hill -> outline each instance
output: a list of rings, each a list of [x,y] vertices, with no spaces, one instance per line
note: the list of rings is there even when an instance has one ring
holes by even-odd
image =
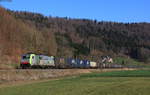
[[[3,63],[7,64],[12,63],[19,63],[20,57],[23,53],[29,52],[33,52],[48,53],[54,55],[56,54],[56,51],[57,47],[55,39],[53,33],[48,31],[47,29],[43,29],[40,31],[39,31],[32,25],[27,24],[18,19],[15,18],[8,13],[4,8],[0,8],[0,44],[0,60],[1,65]]]
[[[44,27],[49,29],[54,32],[56,40],[58,47],[57,51],[57,56],[71,56],[83,58],[89,58],[95,60],[97,59],[102,55],[118,56],[128,56],[132,58],[137,59],[140,61],[148,62],[150,61],[149,56],[150,58],[150,23],[127,23],[107,22],[102,22],[104,21],[99,22],[95,20],[81,19],[73,19],[65,17],[66,18],[52,17],[46,17],[40,14],[27,12],[19,12],[9,11],[11,15],[12,15],[17,19],[19,19],[28,24],[34,25],[36,28],[40,30]]]
[[[27,52],[33,52],[45,54],[50,55],[65,57],[73,57],[84,58],[88,59],[97,60],[103,55],[109,55],[113,57],[119,56],[130,57],[145,62],[150,62],[150,23],[128,23],[106,22],[102,21],[100,22],[95,20],[79,19],[73,19],[65,17],[66,18],[52,17],[46,17],[42,15],[37,13],[25,12],[20,12],[3,9],[5,8],[0,8],[0,49],[1,63],[19,63],[20,55]]]

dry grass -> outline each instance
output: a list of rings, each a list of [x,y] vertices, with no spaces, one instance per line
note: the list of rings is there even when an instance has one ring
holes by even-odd
[[[98,73],[101,72],[119,71],[122,70],[134,70],[132,69],[102,69],[104,70],[96,69],[58,69],[42,70],[43,69],[39,70],[41,69],[37,70],[36,69],[34,70],[14,70],[8,69],[10,70],[0,70],[0,82],[1,84],[8,83],[16,82],[21,81],[26,81],[37,80],[50,79],[57,78],[65,76],[68,76],[77,75],[85,73],[98,72]]]

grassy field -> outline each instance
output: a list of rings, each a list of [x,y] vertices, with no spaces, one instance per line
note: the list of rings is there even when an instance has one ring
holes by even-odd
[[[140,62],[137,60],[130,58],[121,57],[117,57],[113,59],[114,63],[123,65],[129,67],[133,67],[146,68],[150,68],[150,64],[148,63]]]
[[[114,61],[114,63],[120,64],[124,65],[129,66],[133,65],[131,66],[145,66],[144,63],[138,61],[134,59],[121,57],[117,57],[113,59]],[[124,64],[123,63],[124,61]]]
[[[95,73],[82,75],[79,77],[86,77],[84,78],[90,77],[88,78],[97,77],[150,77],[150,70],[136,70],[130,71],[131,70],[127,71],[115,71],[109,72],[99,73]]]
[[[51,80],[44,82],[35,83],[18,85],[14,86],[6,87],[1,87],[0,90],[0,95],[149,95],[150,93],[150,71],[148,70],[138,70],[134,71],[116,71],[112,72],[98,73],[86,74],[78,76],[68,77],[62,79],[56,80]]]

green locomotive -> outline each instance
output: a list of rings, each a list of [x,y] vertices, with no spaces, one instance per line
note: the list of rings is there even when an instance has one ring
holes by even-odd
[[[52,56],[48,57],[50,56],[40,55],[35,54],[31,53],[28,53],[30,54],[26,54],[22,55],[20,67],[23,68],[38,67],[42,68],[46,68],[55,67],[54,61],[54,57]]]

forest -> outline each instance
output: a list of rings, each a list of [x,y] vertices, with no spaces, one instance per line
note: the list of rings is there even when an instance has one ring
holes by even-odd
[[[1,47],[0,53],[5,55],[11,57],[16,53],[15,62],[22,53],[29,52],[34,52],[43,54],[56,56],[63,57],[72,57],[79,58],[83,59],[83,58],[95,60],[98,60],[101,56],[108,55],[112,57],[120,56],[133,58],[137,60],[142,62],[149,63],[150,61],[150,23],[143,22],[139,23],[129,23],[111,22],[101,21],[86,19],[79,19],[66,17],[62,18],[58,17],[45,16],[41,14],[21,11],[15,11],[7,10],[3,8],[0,8],[0,38],[0,42],[5,44],[0,44],[0,49]]]

